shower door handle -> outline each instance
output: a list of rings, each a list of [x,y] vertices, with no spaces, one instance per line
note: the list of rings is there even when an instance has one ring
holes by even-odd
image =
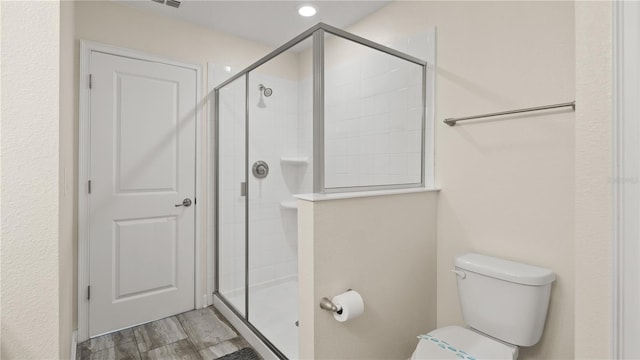
[[[182,206],[187,207],[191,206],[192,202],[189,198],[185,198],[181,204],[176,204],[175,207],[180,207]]]

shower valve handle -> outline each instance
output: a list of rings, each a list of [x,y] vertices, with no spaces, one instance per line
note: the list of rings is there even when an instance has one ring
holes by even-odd
[[[269,172],[269,167],[267,163],[263,161],[257,161],[257,162],[253,164],[252,171],[253,174],[256,178],[261,179],[266,178]]]

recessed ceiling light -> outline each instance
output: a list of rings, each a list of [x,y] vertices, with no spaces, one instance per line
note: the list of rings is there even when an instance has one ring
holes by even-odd
[[[298,11],[299,14],[304,17],[310,17],[316,14],[317,11],[316,10],[313,6],[306,5],[299,8]]]

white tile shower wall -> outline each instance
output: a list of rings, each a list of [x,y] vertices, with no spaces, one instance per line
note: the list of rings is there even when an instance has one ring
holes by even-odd
[[[312,81],[309,75],[304,75],[312,72],[308,69],[303,69],[300,73],[301,78],[298,89],[298,115],[300,120],[298,123],[298,155],[307,159],[307,164],[298,166],[299,186],[297,190],[297,194],[309,193],[313,193],[313,111],[313,86]],[[303,57],[299,59],[300,67],[310,66],[310,63],[306,63]]]
[[[292,194],[299,192],[300,166],[282,165],[281,157],[299,157],[298,146],[298,84],[293,81],[253,72],[250,77],[249,102],[249,213],[249,286],[264,284],[282,279],[289,279],[297,275],[297,222],[295,210],[282,208],[280,202],[293,200]],[[245,263],[245,197],[240,196],[240,184],[245,178],[245,128],[244,78],[221,91],[220,102],[221,119],[220,124],[220,224],[220,291],[236,300],[238,309],[244,309],[244,294]],[[269,176],[264,179],[256,179],[251,173],[251,165],[258,160],[266,161],[270,167]],[[273,89],[273,96],[260,98],[258,83]]]
[[[363,50],[362,46],[355,44],[335,44],[336,39],[332,39],[333,43],[327,42],[326,63],[330,64],[325,71],[325,187],[339,187],[410,183],[420,183],[422,158],[421,153],[421,104],[422,90],[421,86],[422,68],[412,63],[372,49]],[[435,30],[430,30],[416,35],[399,39],[387,45],[433,63],[435,48]],[[426,144],[426,159],[431,158],[432,144]],[[433,91],[433,83],[428,76],[427,92]],[[432,116],[427,112],[428,130]],[[428,109],[433,96],[428,93]],[[427,133],[426,139],[433,139]]]
[[[258,70],[250,73],[249,98],[249,171],[256,161],[265,161],[269,166],[269,173],[266,178],[258,179],[249,172],[249,285],[252,286],[295,277],[297,273],[297,222],[295,210],[281,207],[282,201],[291,201],[299,186],[299,174],[296,166],[281,163],[282,157],[298,157],[298,82],[263,74]],[[274,93],[269,97],[262,95],[258,88],[259,84],[272,89]]]

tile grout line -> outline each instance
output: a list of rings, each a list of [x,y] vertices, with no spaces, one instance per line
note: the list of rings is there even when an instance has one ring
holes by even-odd
[[[190,334],[187,330],[185,323],[186,322],[181,315],[185,313],[180,313],[182,314],[177,314],[176,317],[180,325],[186,336],[186,338],[189,343],[199,356],[201,357],[191,338]],[[195,308],[194,310],[190,310],[192,311],[196,310]]]
[[[135,343],[136,349],[139,355],[140,360],[144,359],[143,358],[143,356],[140,350],[137,337],[134,330],[135,326],[134,328],[131,328],[131,330]]]
[[[135,343],[135,347],[140,359],[142,360],[142,354],[140,351],[137,337],[135,333],[135,330],[136,326],[130,328],[131,330],[131,334]]]
[[[186,338],[197,355],[203,360],[204,360],[197,347],[196,347],[190,334],[187,330],[186,326],[185,325],[186,321],[185,319],[183,323],[183,319],[179,316],[185,313],[183,313],[175,315],[186,336]],[[194,309],[190,311],[194,311],[198,309]]]

